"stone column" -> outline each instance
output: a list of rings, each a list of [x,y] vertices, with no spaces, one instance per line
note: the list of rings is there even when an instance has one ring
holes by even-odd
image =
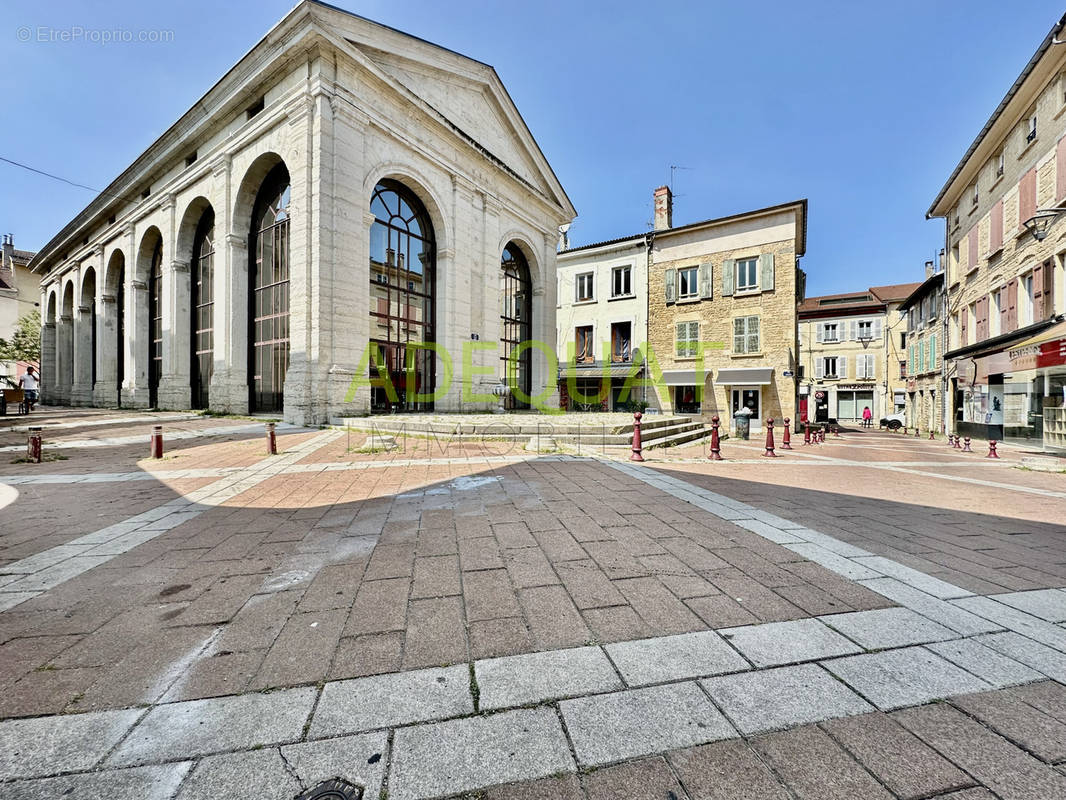
[[[248,312],[248,247],[247,236],[231,232],[221,236],[217,235],[229,225],[228,212],[223,220],[216,214],[216,226],[214,320],[214,342],[215,364],[209,390],[212,409],[233,413],[247,413],[249,406],[248,371]]]
[[[57,346],[56,323],[52,322],[45,322],[42,327],[41,336],[41,362],[40,366],[41,382],[41,395],[42,401],[46,400],[49,405],[57,404]]]
[[[92,306],[78,305],[74,308],[76,312],[73,335],[73,383],[71,391],[71,405],[86,406],[92,404],[93,381],[92,371],[93,351],[92,333],[93,319]]]
[[[161,407],[172,409],[188,409],[191,405],[191,318],[190,265],[186,262],[174,259],[164,269],[163,275],[164,291],[163,315],[162,372],[158,394],[158,402]]]
[[[117,359],[122,357],[122,353],[116,353],[115,343],[117,339],[117,304],[115,295],[103,293],[102,280],[97,283],[97,346],[96,351],[97,379],[93,388],[93,405],[99,407],[114,407],[117,396]]]
[[[145,408],[149,406],[148,368],[150,357],[149,324],[149,295],[147,283],[142,280],[129,280],[127,294],[127,322],[125,331],[127,346],[127,355],[122,400],[124,406]]]
[[[61,404],[70,404],[73,376],[73,316],[61,312],[57,326],[56,345],[56,362],[57,368],[56,391],[56,400]]]

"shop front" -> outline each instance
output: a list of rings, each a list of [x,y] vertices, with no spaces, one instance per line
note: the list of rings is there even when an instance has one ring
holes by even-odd
[[[836,404],[836,419],[840,421],[854,422],[862,420],[864,408],[869,408],[875,421],[881,418],[880,411],[875,402],[874,384],[869,383],[865,384],[847,384],[835,386]]]
[[[1039,335],[1020,343],[1008,351],[1011,371],[1004,376],[1004,435],[1006,440],[1053,451],[1066,450],[1066,321]]]

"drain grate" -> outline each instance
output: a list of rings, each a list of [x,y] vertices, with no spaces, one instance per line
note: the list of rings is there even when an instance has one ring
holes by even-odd
[[[297,796],[296,800],[362,800],[363,794],[363,789],[339,778],[336,778],[323,782],[311,788]]]

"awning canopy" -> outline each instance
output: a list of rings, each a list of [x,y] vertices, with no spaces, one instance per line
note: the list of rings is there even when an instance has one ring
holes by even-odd
[[[1011,350],[1030,346],[1039,345],[1059,339],[1066,339],[1066,320],[1044,331],[1037,335],[1011,346]]]
[[[669,386],[702,386],[707,373],[695,370],[667,370],[662,373],[665,384]]]
[[[715,381],[719,385],[769,385],[772,381],[773,368],[737,368],[733,369],[719,369]]]

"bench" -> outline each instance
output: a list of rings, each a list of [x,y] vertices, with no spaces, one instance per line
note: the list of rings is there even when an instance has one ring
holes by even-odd
[[[17,414],[28,414],[28,405],[26,401],[25,392],[22,388],[17,389],[3,389],[0,395],[0,415],[6,416],[8,411],[8,407],[13,405],[17,410]]]

